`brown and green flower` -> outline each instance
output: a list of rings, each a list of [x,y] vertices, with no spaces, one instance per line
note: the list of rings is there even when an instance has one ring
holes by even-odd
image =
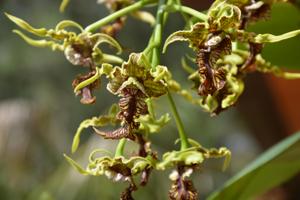
[[[34,39],[24,34],[18,30],[14,30],[14,32],[24,39],[29,44],[36,47],[49,47],[53,50],[58,50],[63,51],[67,60],[74,65],[86,67],[90,70],[86,75],[78,75],[72,83],[76,95],[82,95],[81,102],[84,104],[90,104],[95,102],[96,98],[92,96],[92,91],[100,85],[99,75],[97,67],[98,66],[105,62],[114,63],[121,63],[122,59],[116,56],[103,53],[99,46],[101,43],[107,43],[117,49],[120,54],[122,50],[117,41],[108,35],[101,33],[93,34],[85,31],[77,22],[66,20],[59,22],[54,29],[36,28],[33,27],[25,21],[12,15],[6,14],[8,18],[21,28],[24,30],[41,39]],[[66,30],[70,28],[77,29],[77,32]],[[78,89],[78,85],[84,85],[86,86]],[[89,85],[85,84],[89,82]]]
[[[136,135],[133,133],[139,129],[140,123],[138,120],[140,117],[149,113],[146,101],[147,98],[155,98],[167,93],[167,82],[164,80],[165,76],[163,75],[167,69],[163,66],[157,66],[155,72],[151,67],[146,57],[142,54],[131,53],[128,62],[124,62],[121,67],[109,67],[112,69],[108,76],[109,81],[107,88],[111,93],[120,97],[119,104],[120,111],[116,117],[122,122],[120,128],[113,131],[101,131],[95,128],[95,132],[107,138],[114,139],[119,139],[125,137],[134,140]]]
[[[196,170],[200,168],[205,159],[225,157],[225,161],[224,164],[223,169],[225,169],[230,161],[231,153],[228,149],[223,147],[219,149],[209,149],[203,148],[200,144],[195,141],[190,139],[189,142],[192,146],[186,149],[178,151],[174,151],[168,152],[164,154],[161,162],[156,165],[156,169],[161,170],[165,170],[166,168],[175,167],[175,170],[170,174],[169,178],[171,179],[172,183],[171,189],[169,191],[169,195],[170,199],[175,200],[194,200],[198,199],[198,194],[196,190],[193,185],[192,181],[188,179],[192,173]]]
[[[137,187],[134,181],[133,177],[155,167],[156,159],[151,156],[144,157],[136,156],[132,156],[128,159],[122,156],[118,156],[114,157],[108,156],[96,157],[96,153],[105,153],[105,150],[97,149],[99,150],[95,150],[90,154],[88,166],[84,169],[77,163],[72,159],[66,155],[64,155],[68,162],[79,172],[84,175],[100,176],[104,175],[108,178],[116,182],[128,182],[129,186],[121,195],[121,200],[133,199],[131,193],[137,190]],[[144,179],[142,174],[141,179]]]

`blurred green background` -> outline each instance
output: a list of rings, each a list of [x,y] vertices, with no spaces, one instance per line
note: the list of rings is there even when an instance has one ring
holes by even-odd
[[[63,153],[70,154],[72,138],[80,122],[85,119],[105,112],[111,103],[116,103],[117,99],[105,90],[105,79],[100,90],[96,90],[97,101],[95,105],[80,105],[79,98],[75,98],[70,84],[77,74],[84,71],[79,67],[73,66],[67,62],[61,52],[52,52],[48,49],[40,49],[29,46],[21,39],[10,31],[16,27],[2,13],[7,12],[30,22],[33,26],[51,28],[59,21],[65,19],[72,19],[85,26],[108,14],[103,5],[99,5],[94,1],[84,1],[74,0],[63,14],[58,12],[60,1],[39,0],[1,0],[0,5],[0,156],[0,200],[47,200],[118,199],[119,194],[126,185],[109,181],[104,177],[88,177],[80,175],[70,167],[63,157]],[[206,147],[216,147],[225,146],[232,150],[233,158],[229,169],[225,172],[221,171],[222,162],[213,160],[206,162],[201,172],[196,174],[193,179],[201,197],[205,197],[257,156],[263,149],[285,136],[285,128],[277,123],[280,119],[280,115],[274,106],[269,107],[275,115],[266,120],[264,124],[256,123],[247,110],[247,103],[260,105],[254,111],[258,120],[266,111],[264,105],[259,103],[265,101],[269,105],[273,104],[271,95],[265,82],[257,88],[250,77],[246,94],[241,99],[240,105],[234,107],[218,116],[213,118],[199,108],[189,105],[179,97],[175,99],[178,106],[189,136],[198,140]],[[140,52],[147,44],[151,29],[149,25],[130,18],[124,30],[117,36],[118,40],[126,50],[124,58],[132,51]],[[139,190],[134,196],[138,199],[149,200],[166,200],[169,187],[168,172],[155,172],[151,178],[148,186]],[[274,24],[268,26],[260,25],[252,29],[268,32],[268,28],[274,29],[275,33],[283,33],[286,29],[291,30],[300,27],[299,9],[284,6],[276,8],[279,17],[275,18],[275,23],[285,24],[280,28],[275,29]],[[87,157],[92,148],[106,148],[113,151],[117,143],[94,136],[92,129],[87,129],[83,135],[83,140],[79,152],[71,156],[84,166],[87,162]],[[271,49],[267,49],[264,53],[277,64],[296,67],[300,53],[298,37],[284,47],[293,50],[283,50],[281,45]],[[186,44],[175,43],[162,58],[162,63],[170,67],[176,79],[183,83],[186,87],[190,87],[188,83],[184,82],[185,73],[180,66],[180,57],[187,53],[191,53]],[[176,127],[172,121],[160,134],[152,135],[154,149],[160,153],[176,148],[174,142],[177,137]],[[178,15],[171,15],[164,36],[165,38],[173,31],[182,29],[184,22]],[[170,111],[164,97],[155,103],[156,108],[162,113]],[[258,135],[259,131],[275,140],[266,145]],[[267,94],[268,98],[253,95],[251,91],[263,94]],[[284,128],[280,129],[273,131],[277,125]],[[293,22],[285,21],[293,18]]]

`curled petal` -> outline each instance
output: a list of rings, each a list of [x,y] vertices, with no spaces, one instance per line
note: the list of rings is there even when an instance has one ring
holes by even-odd
[[[210,9],[208,14],[210,17],[208,21],[210,25],[210,29],[213,31],[224,30],[226,30],[230,28],[238,28],[240,24],[241,14],[241,10],[237,6],[230,4],[225,3],[225,1]]]
[[[208,34],[208,28],[206,23],[198,23],[194,25],[191,30],[178,31],[170,35],[165,42],[163,49],[163,51],[164,53],[169,45],[170,44],[176,41],[187,41],[189,42],[191,47],[196,48],[198,48],[205,40]]]
[[[256,43],[269,43],[280,42],[280,41],[288,39],[294,37],[298,35],[300,35],[300,30],[296,30],[283,34],[279,35],[265,34],[259,34],[256,36],[254,38],[253,42]]]
[[[104,43],[108,43],[109,44],[117,49],[117,53],[120,54],[122,52],[122,48],[117,41],[113,38],[106,34],[100,33],[95,33],[97,34],[93,34],[90,38],[90,39],[95,42],[94,43],[93,49],[97,48],[100,44]]]
[[[113,131],[102,131],[94,127],[93,128],[96,134],[103,136],[106,139],[115,139],[128,138],[132,140],[136,139],[135,138],[135,136],[131,133],[132,131],[130,127],[131,126],[126,125],[123,127],[121,127]]]
[[[69,3],[70,0],[62,0],[61,4],[60,5],[59,10],[60,12],[64,12],[65,9]]]
[[[81,122],[77,130],[73,139],[72,148],[72,153],[76,153],[75,152],[78,148],[80,141],[80,137],[82,133],[83,130],[89,127],[96,126],[98,127],[107,125],[108,124],[115,124],[117,121],[115,116],[116,116],[117,111],[117,107],[116,105],[112,105],[108,114],[109,115],[105,115],[98,117],[94,117],[90,119],[87,119]]]
[[[44,36],[47,34],[47,29],[43,28],[37,29],[33,27],[25,21],[19,18],[14,16],[7,13],[5,13],[6,16],[17,25],[21,28],[35,35],[43,37]]]
[[[170,117],[168,113],[167,113],[163,115],[158,119],[155,118],[149,114],[140,116],[136,121],[140,123],[140,125],[139,129],[146,131],[148,133],[156,133],[170,121]]]
[[[81,100],[79,101],[83,104],[91,104],[95,102],[96,99],[97,98],[92,95],[92,91],[100,86],[100,72],[99,68],[96,68],[96,71],[93,71],[85,75],[79,75],[73,80],[72,85],[75,88],[74,91],[77,96],[80,95],[82,96]]]
[[[154,16],[150,13],[145,11],[136,11],[138,12],[133,12],[131,15],[136,18],[144,22],[149,23],[152,27],[155,23],[155,19]]]
[[[76,93],[83,88],[93,83],[100,78],[101,74],[100,75],[100,70],[97,66],[96,71],[96,73],[91,77],[79,83],[74,89],[74,93]]]
[[[64,155],[65,159],[69,162],[71,166],[81,174],[86,175],[90,174],[89,173],[89,172],[85,170],[76,162],[65,154]]]
[[[79,24],[71,20],[64,20],[60,22],[56,25],[55,30],[58,31],[63,30],[67,27],[73,27],[77,28],[82,32],[83,30],[82,26]]]
[[[282,70],[277,66],[273,65],[269,62],[268,62],[262,58],[262,57],[260,54],[256,56],[256,61],[255,66],[256,64],[256,70],[261,72],[264,73],[271,73],[278,77],[281,77],[287,79],[299,79],[300,77],[300,73],[286,72],[285,72]]]
[[[21,31],[17,30],[13,30],[13,32],[20,36],[23,39],[29,44],[36,47],[51,47],[53,51],[54,50],[61,50],[61,51],[65,48],[60,44],[56,43],[52,41],[44,40],[45,39],[41,40],[35,40],[31,38],[30,38],[22,33]]]
[[[139,82],[136,78],[132,77],[129,77],[128,80],[127,80],[124,82],[122,84],[119,89],[118,88],[117,94],[122,94],[122,91],[126,88],[130,86],[134,86],[142,92],[143,94],[148,95],[143,84]]]
[[[92,104],[96,102],[96,97],[93,96],[91,91],[90,88],[86,87],[84,87],[81,92],[82,98],[80,100],[81,103],[84,104]]]

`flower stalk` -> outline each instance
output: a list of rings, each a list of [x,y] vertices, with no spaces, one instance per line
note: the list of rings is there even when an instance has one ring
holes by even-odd
[[[115,12],[87,26],[84,30],[87,32],[93,32],[97,30],[99,28],[117,19],[118,18],[123,16],[127,14],[138,10],[143,7],[152,3],[153,3],[153,0],[142,0]]]
[[[184,150],[188,148],[189,146],[188,137],[187,139],[187,134],[185,132],[184,126],[176,107],[175,103],[171,94],[169,90],[167,94],[168,98],[168,99],[172,112],[175,119],[176,124],[178,131],[180,139],[180,141],[181,145],[180,150]]]
[[[165,7],[166,5],[166,0],[160,0],[158,6],[158,8],[156,18],[156,25],[154,29],[153,37],[153,41],[154,45],[152,56],[152,67],[153,67],[157,66],[160,62],[160,57],[162,38],[162,32],[164,23],[164,15],[166,11]],[[177,110],[176,105],[174,101],[170,92],[169,90],[167,93],[169,103],[175,120],[179,135],[181,143],[181,150],[188,148],[188,141],[187,136],[185,132],[183,123]],[[165,18],[167,18],[166,14]]]

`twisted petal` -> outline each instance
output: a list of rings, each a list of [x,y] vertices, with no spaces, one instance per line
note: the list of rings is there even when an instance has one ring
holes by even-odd
[[[5,13],[6,16],[18,26],[23,29],[35,35],[42,37],[46,35],[47,33],[47,29],[43,28],[39,28],[39,29],[33,27],[25,21],[19,18],[14,16],[7,13]]]
[[[51,47],[53,51],[54,50],[59,50],[63,51],[64,47],[60,44],[56,43],[55,42],[42,39],[43,40],[35,40],[31,38],[30,38],[22,33],[21,31],[17,30],[13,30],[13,32],[20,36],[23,40],[29,44],[36,47]]]
[[[154,16],[150,13],[145,11],[135,11],[137,12],[133,12],[131,15],[135,18],[147,23],[149,23],[152,27],[155,23],[155,20]]]
[[[170,120],[170,117],[168,113],[167,113],[163,115],[158,119],[157,119],[149,114],[140,116],[136,121],[140,123],[140,128],[138,129],[146,131],[148,133],[155,133],[159,132],[161,128],[165,126]]]
[[[284,40],[300,35],[300,29],[298,30],[296,30],[279,35],[265,34],[258,34],[258,35],[254,37],[253,42],[258,43],[272,43],[279,42],[283,40]]]
[[[93,50],[95,50],[99,45],[103,43],[107,43],[112,46],[116,48],[117,49],[117,53],[120,54],[122,51],[122,49],[120,45],[115,39],[110,36],[106,34],[101,33],[97,33],[90,36],[90,39],[95,42],[94,43]]]
[[[209,17],[210,28],[215,31],[218,30],[226,30],[230,28],[238,28],[240,24],[241,16],[241,10],[237,6],[230,4],[225,3],[221,3],[211,9],[210,9],[208,14],[210,18]]]
[[[90,78],[83,81],[78,84],[74,89],[74,93],[76,93],[83,88],[93,83],[99,79],[101,75],[101,72],[99,68],[97,66],[96,68],[96,73],[91,77]]]
[[[56,25],[55,30],[55,31],[59,31],[63,30],[68,27],[74,27],[78,29],[82,32],[83,30],[82,26],[79,24],[73,21],[69,20],[64,20],[60,22]]]
[[[169,44],[170,44],[176,41],[187,41],[189,42],[191,47],[196,49],[206,40],[208,33],[208,25],[205,23],[195,23],[197,24],[193,25],[192,29],[190,30],[179,31],[175,32],[169,36],[165,42],[163,49],[163,52],[165,52]]]
[[[83,130],[89,127],[94,127],[94,126],[98,127],[100,126],[104,126],[110,123],[113,124],[115,124],[117,120],[116,121],[115,117],[117,113],[117,106],[115,105],[111,106],[109,113],[107,114],[109,115],[105,115],[98,117],[94,117],[90,119],[87,119],[81,122],[77,130],[73,139],[72,148],[72,153],[74,153],[78,148],[80,141],[80,137]]]
[[[300,77],[300,73],[285,72],[282,70],[277,66],[273,65],[269,62],[268,62],[262,58],[262,57],[260,54],[256,56],[256,70],[261,72],[264,73],[271,73],[278,77],[281,77],[287,79],[299,79]]]
[[[207,149],[203,147],[197,142],[193,140],[189,139],[189,143],[193,146],[184,150],[168,152],[163,155],[163,161],[157,164],[156,168],[160,170],[164,170],[168,167],[177,166],[178,164],[183,166],[200,165],[205,159],[212,158],[216,158],[225,157],[224,165],[223,166],[223,171],[227,167],[230,161],[231,156],[231,152],[226,148],[222,147],[218,149],[214,148],[210,149]]]
[[[60,5],[59,10],[60,12],[64,12],[65,8],[66,8],[70,1],[71,0],[62,0],[61,4]]]

